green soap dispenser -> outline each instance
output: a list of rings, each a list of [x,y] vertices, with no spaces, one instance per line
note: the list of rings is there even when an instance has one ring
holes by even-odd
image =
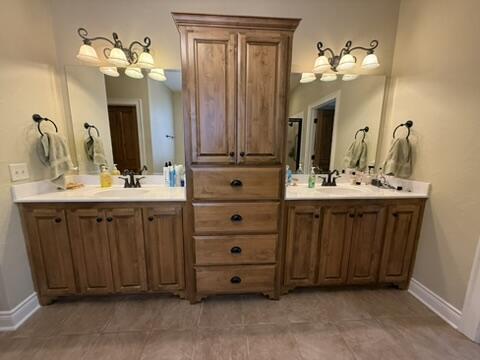
[[[310,176],[309,174],[308,181],[308,188],[315,188],[316,183],[316,179],[315,168],[316,167],[312,166]]]

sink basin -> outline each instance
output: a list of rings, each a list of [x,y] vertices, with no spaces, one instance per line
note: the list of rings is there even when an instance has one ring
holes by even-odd
[[[320,187],[316,188],[316,191],[326,193],[332,195],[338,194],[339,195],[359,194],[365,192],[361,189],[360,189],[353,187],[336,186],[334,187]]]
[[[121,189],[115,189],[109,190],[99,191],[94,195],[101,197],[133,197],[146,194],[150,191],[149,190],[140,188],[125,188]]]

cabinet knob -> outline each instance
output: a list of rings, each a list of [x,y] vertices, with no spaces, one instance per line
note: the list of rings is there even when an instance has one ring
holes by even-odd
[[[243,157],[245,156],[245,152],[243,150],[241,153],[240,151],[240,156]]]
[[[359,217],[363,217],[363,213],[359,213],[358,216]]]
[[[153,221],[154,219],[154,217],[153,216],[149,216],[148,219],[148,221]]]
[[[233,284],[237,284],[241,283],[242,280],[241,279],[239,276],[233,276],[230,280],[231,283]]]
[[[238,179],[235,179],[231,181],[230,185],[233,187],[241,187],[243,185],[242,181]]]
[[[234,157],[235,153],[236,152],[231,151],[229,154],[230,157]]]
[[[55,223],[59,223],[63,220],[62,219],[58,217],[54,219]]]
[[[97,223],[100,223],[104,220],[100,217],[97,217],[96,220]]]
[[[232,222],[238,222],[242,221],[242,216],[238,214],[233,214],[230,219],[231,219]]]
[[[230,252],[233,254],[239,254],[243,251],[242,250],[240,247],[236,246],[235,246],[231,248]]]
[[[315,214],[314,217],[314,218],[318,218],[317,219],[321,216],[319,214]]]
[[[399,215],[400,214],[396,212],[394,213],[393,214],[394,217],[398,217]]]
[[[350,212],[349,217],[353,218],[355,215],[354,213],[351,213]]]
[[[109,222],[112,222],[113,220],[113,218],[112,217],[108,217],[105,219]]]

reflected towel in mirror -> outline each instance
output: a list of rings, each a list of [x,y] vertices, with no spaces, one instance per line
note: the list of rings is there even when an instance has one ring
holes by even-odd
[[[367,166],[367,145],[361,138],[352,142],[345,155],[344,159],[344,163],[346,168],[354,168],[360,171],[365,171]]]
[[[103,165],[107,165],[103,143],[100,137],[94,134],[85,139],[85,149],[87,156],[94,164],[99,166]]]

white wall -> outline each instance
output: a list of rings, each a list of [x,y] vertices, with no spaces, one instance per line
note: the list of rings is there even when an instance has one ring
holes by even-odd
[[[49,171],[38,160],[35,148],[39,135],[32,119],[32,113],[39,113],[52,119],[57,123],[60,133],[65,134],[66,124],[64,120],[59,89],[59,80],[56,70],[55,48],[49,1],[40,0],[3,0],[0,21],[3,29],[0,33],[0,41],[2,48],[2,54],[0,58],[0,117],[1,121],[0,132],[0,217],[0,310],[10,310],[33,292],[33,287],[17,208],[12,202],[10,191],[11,185],[8,168],[9,163],[26,162],[30,173],[30,180],[46,179],[50,176]]]
[[[80,174],[95,174],[99,172],[98,166],[93,163],[87,156],[84,144],[85,140],[88,136],[88,132],[84,127],[84,123],[86,122],[97,127],[104,145],[105,155],[108,165],[112,166],[113,160],[109,121],[108,118],[107,99],[106,95],[104,75],[95,67],[77,66],[66,66],[66,72],[70,111],[74,141],[78,165]],[[94,129],[90,130],[95,133]]]
[[[458,2],[447,0],[403,0],[401,7],[392,78],[392,89],[383,136],[383,155],[387,151],[393,128],[399,123],[411,118],[414,123],[412,139],[416,142],[416,155],[412,178],[432,182],[432,192],[426,210],[413,277],[459,309],[462,308],[476,245],[480,232],[480,194],[478,183],[480,172],[480,104],[480,76],[477,70],[480,53],[478,45],[480,2],[476,0],[465,0]]]

